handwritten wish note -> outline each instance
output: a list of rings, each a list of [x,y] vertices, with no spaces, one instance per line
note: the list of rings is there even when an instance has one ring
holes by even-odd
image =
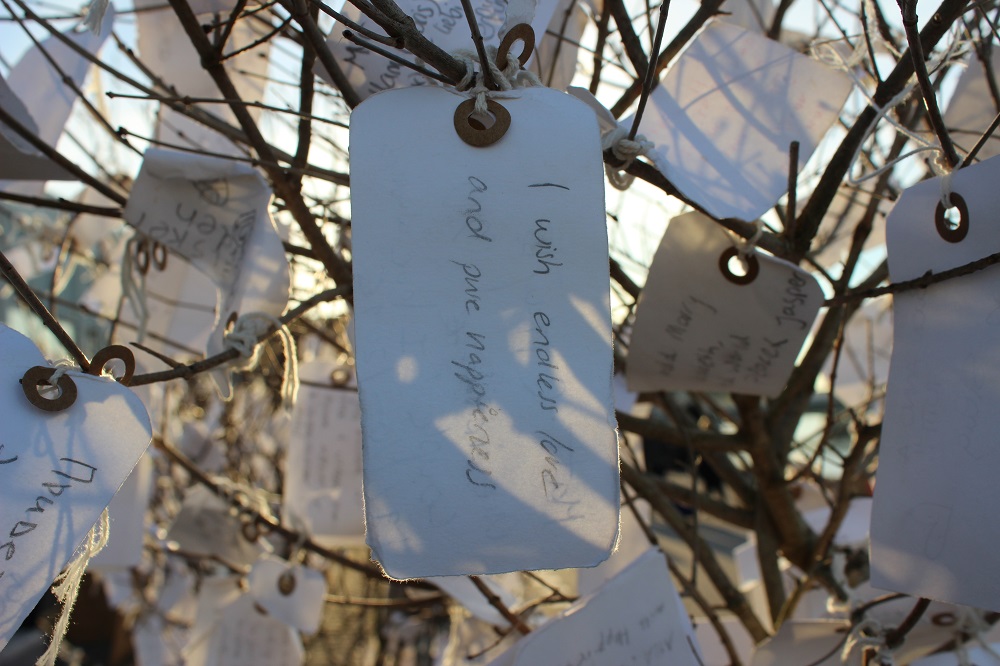
[[[787,189],[789,147],[792,141],[800,141],[800,166],[804,165],[839,112],[852,86],[845,76],[762,35],[717,20],[709,24],[673,64],[659,86],[653,89],[639,131],[656,144],[652,157],[658,169],[689,198],[715,217],[754,220],[775,205]]]
[[[0,122],[0,178],[24,180],[70,180],[74,178],[70,173],[53,162],[8,125]],[[4,79],[0,76],[0,108],[12,116],[21,124],[37,136],[38,127],[28,110]]]
[[[279,316],[287,304],[289,281],[287,258],[268,209],[272,194],[265,180],[250,166],[235,161],[156,149],[148,149],[123,215],[127,222],[171,251],[184,257],[213,280],[220,292],[215,328],[208,341],[207,351],[211,355],[222,351],[224,330],[239,315],[257,313]]]
[[[617,537],[619,500],[617,446],[612,399],[612,358],[601,155],[593,112],[570,96],[543,88],[524,89],[501,101],[512,117],[508,134],[489,148],[471,148],[455,134],[453,116],[464,98],[437,87],[399,89],[373,97],[353,111],[351,139],[356,348],[364,449],[364,487],[368,542],[387,574],[399,578],[593,566],[607,557]]]
[[[420,74],[343,38],[344,26],[336,23],[327,43],[349,81],[361,99],[385,90],[426,84],[428,80]],[[425,37],[447,52],[453,53],[459,50],[475,50],[460,0],[401,0],[397,5],[413,19],[416,27]],[[508,4],[503,0],[472,0],[472,8],[484,40],[488,46],[500,46],[500,33]],[[540,42],[560,0],[539,0],[531,23],[536,39]],[[345,17],[371,31],[384,35],[384,31],[373,21],[348,2],[343,9]],[[410,62],[415,62],[416,58],[407,52],[380,45]],[[319,66],[316,71],[322,76],[327,76],[325,69]],[[520,53],[515,46],[514,54]]]
[[[672,219],[654,258],[639,305],[632,334],[626,375],[629,388],[636,391],[661,390],[719,391],[774,396],[782,390],[824,298],[818,282],[807,271],[756,250],[752,259],[759,264],[759,273],[750,284],[737,284],[726,278],[720,266],[720,257],[733,247],[729,234],[714,222],[695,211]]]
[[[339,367],[331,361],[315,361],[300,366],[299,373],[301,383],[297,400],[292,413],[290,441],[285,465],[283,519],[292,527],[305,530],[314,540],[331,547],[362,544],[365,534],[362,483],[361,411],[356,389],[334,384],[333,373]]]
[[[1000,381],[995,370],[1000,351],[996,330],[1000,315],[1000,269],[993,266],[979,272],[894,296],[894,338],[872,519],[872,584],[879,588],[1000,611],[1000,579],[997,575],[996,536],[1000,531],[1000,518],[995,510],[1000,494],[995,475],[1000,456],[995,437],[1000,424],[996,406],[1000,398]],[[887,231],[890,273],[894,283],[916,278],[929,271],[940,272],[1000,251],[1000,226],[996,214],[1000,199],[996,183],[1000,173],[1000,157],[955,172],[951,189],[968,205],[967,236],[958,242],[948,242],[936,231],[935,216],[942,189],[939,179],[926,180],[904,192],[889,217]]]
[[[533,666],[541,664],[556,666],[619,666],[623,664],[638,666],[698,666],[702,664],[691,624],[670,578],[664,555],[656,549],[651,549],[592,595],[581,600],[562,615],[522,639],[512,650],[513,654],[502,655],[495,663],[507,666]]]
[[[75,552],[133,468],[152,438],[149,422],[143,405],[129,390],[116,382],[76,372],[68,373],[78,390],[76,401],[64,411],[44,412],[28,402],[20,384],[21,377],[33,366],[49,366],[31,341],[10,328],[0,326],[0,448],[0,573],[0,650],[4,646]]]

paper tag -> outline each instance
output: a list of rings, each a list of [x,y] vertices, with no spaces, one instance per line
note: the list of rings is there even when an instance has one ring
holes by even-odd
[[[284,472],[283,520],[292,527],[303,530],[315,541],[331,547],[362,544],[365,533],[362,482],[361,414],[357,389],[334,385],[333,372],[339,368],[335,362],[315,361],[299,367],[300,388],[291,421],[291,434]]]
[[[721,256],[734,247],[726,230],[695,211],[672,219],[654,258],[639,304],[630,342],[626,377],[630,390],[683,390],[732,392],[773,397],[782,390],[824,298],[820,287],[814,276],[790,263],[755,250],[751,262],[756,261],[760,271],[750,284],[736,284],[723,275]]]
[[[194,631],[189,644],[185,649],[185,666],[295,666],[301,663],[304,655],[300,637],[296,630],[255,607],[255,601],[252,595],[241,593],[236,578],[228,577],[203,583]]]
[[[175,542],[180,549],[189,553],[204,554],[214,554],[230,562],[249,565],[255,561],[261,552],[261,546],[250,542],[242,534],[242,524],[238,517],[231,514],[229,504],[201,485],[188,489],[180,510],[167,534],[167,540]]]
[[[659,170],[685,195],[714,217],[755,220],[774,206],[787,190],[790,142],[800,141],[799,166],[804,165],[839,112],[852,87],[848,77],[761,35],[717,20],[709,24],[671,66],[662,83],[653,89],[638,131],[656,144],[652,156]]]
[[[69,180],[76,179],[73,175],[50,160],[13,129],[0,121],[0,178],[24,180]],[[36,135],[38,131],[37,125],[24,104],[10,88],[4,79],[0,76],[0,107]]]
[[[862,662],[860,654],[861,648],[855,648],[846,661],[841,658],[841,649],[850,626],[847,622],[837,621],[791,621],[785,623],[775,635],[756,649],[750,666],[786,666],[792,664],[809,664],[816,666],[860,666]],[[824,659],[816,661],[823,655],[829,655]]]
[[[996,328],[1000,318],[1000,269],[994,266],[980,272],[894,295],[894,339],[872,519],[872,584],[878,588],[1000,611],[1000,579],[996,575],[996,534],[1000,533],[1000,516],[993,508],[1000,499],[995,473],[1000,461],[995,435],[1000,427],[1000,377],[992,370],[1000,349]],[[954,172],[951,189],[968,206],[967,236],[959,242],[948,242],[936,231],[935,216],[941,193],[940,179],[926,180],[903,192],[888,220],[887,237],[891,280],[899,282],[957,267],[1000,251],[998,225],[1000,157]]]
[[[618,666],[622,664],[641,666],[698,666],[702,663],[692,627],[670,578],[663,553],[656,549],[651,549],[594,594],[576,603],[562,615],[525,637],[512,650],[514,656],[505,655],[500,661],[511,666],[534,666],[542,664],[554,666],[574,666],[585,663],[589,666]]]
[[[256,602],[274,618],[307,634],[314,634],[320,626],[327,588],[325,577],[322,572],[303,566],[295,565],[273,556],[265,555],[255,562],[249,576],[250,593]]]
[[[988,75],[977,52],[970,54],[967,67],[961,75],[949,100],[947,109],[944,115],[944,121],[959,149],[966,153],[974,146],[984,132],[988,129],[996,114],[996,107],[992,97],[990,77],[1000,69],[1000,51],[990,50],[991,71]],[[1000,154],[1000,139],[994,131],[989,139],[977,154],[979,160],[984,160]]]
[[[834,388],[834,395],[845,405],[863,411],[870,409],[879,410],[888,376],[892,345],[892,309],[888,299],[878,299],[863,304],[848,322],[845,328]],[[823,374],[829,378],[831,372],[833,357],[832,353],[824,365]]]
[[[119,491],[109,505],[110,533],[107,545],[90,560],[89,568],[110,567],[136,567],[142,564],[146,523],[146,512],[151,498],[153,487],[153,462],[150,455],[144,455],[139,460]]]
[[[600,143],[593,112],[570,96],[543,88],[522,89],[501,100],[512,116],[509,131],[489,148],[471,148],[456,135],[453,114],[464,98],[439,88],[421,87],[382,93],[355,109],[351,125],[353,237],[358,380],[362,407],[367,540],[387,573],[398,578],[592,566],[607,558],[617,534],[619,490],[616,435],[612,399],[612,351]]]
[[[208,341],[207,352],[211,356],[223,351],[223,333],[238,316],[254,313],[276,316],[281,314],[287,303],[289,285],[288,262],[268,209],[272,194],[265,180],[252,167],[239,162],[151,148],[147,150],[124,212],[125,220],[148,236],[189,260],[212,279],[221,292],[215,328]]]
[[[76,372],[67,373],[77,388],[76,402],[61,412],[45,412],[29,403],[20,384],[23,374],[34,366],[48,366],[40,352],[28,338],[4,326],[0,326],[0,455],[0,585],[0,650],[6,643],[83,541],[150,442],[151,432],[144,406],[128,389],[113,381]]]
[[[427,84],[427,79],[422,75],[344,38],[344,26],[338,23],[332,29],[328,44],[349,82],[362,100],[378,92],[390,89]],[[398,5],[404,12],[412,17],[416,27],[424,36],[446,52],[451,53],[461,50],[471,51],[475,49],[460,0],[401,0]],[[472,0],[471,5],[486,46],[498,46],[500,42],[499,31],[504,21],[507,4],[504,0]],[[541,41],[559,0],[539,0],[531,25],[537,42]],[[347,3],[342,10],[345,17],[367,29],[379,34],[385,34],[378,24],[351,4]],[[417,59],[408,52],[381,45],[379,46],[412,63]],[[317,66],[317,72],[325,78],[328,74],[323,66]],[[514,54],[520,53],[515,46]]]

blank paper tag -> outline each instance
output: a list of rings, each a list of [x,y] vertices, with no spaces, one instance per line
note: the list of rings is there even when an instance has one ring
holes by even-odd
[[[248,565],[255,562],[261,551],[260,546],[247,540],[242,533],[240,519],[230,511],[229,503],[215,495],[205,487],[198,485],[188,490],[181,505],[181,509],[167,533],[167,540],[176,543],[180,549],[189,553],[218,555],[228,561]]]
[[[521,90],[501,100],[513,119],[506,135],[490,148],[471,148],[455,134],[453,112],[464,98],[435,87],[398,89],[373,97],[354,111],[351,126],[352,191],[358,372],[364,441],[364,487],[369,545],[388,574],[398,578],[592,566],[608,557],[617,533],[619,490],[616,435],[612,401],[612,355],[600,140],[592,111],[568,95],[543,88]]]
[[[0,178],[24,180],[72,180],[74,176],[51,160],[29,143],[13,129],[0,122]],[[0,79],[0,107],[36,135],[38,131],[37,125],[26,107],[1,76]]]
[[[728,233],[711,220],[696,212],[672,219],[656,253],[638,308],[630,343],[627,379],[629,388],[636,391],[667,390],[715,391],[774,396],[782,390],[824,298],[816,278],[790,263],[756,251],[754,256],[759,265],[759,274],[751,283],[740,285],[727,280],[720,266],[720,256],[733,247]]]
[[[512,650],[513,654],[502,655],[496,662],[508,666],[575,666],[582,663],[591,666],[618,666],[622,664],[641,666],[698,666],[702,663],[691,624],[670,578],[663,553],[656,549],[651,549],[592,595],[578,602],[562,615],[524,638]]]
[[[995,509],[1000,497],[996,476],[1000,461],[996,434],[1000,428],[1000,376],[996,371],[1000,340],[996,333],[1000,318],[1000,268],[993,266],[977,273],[894,295],[894,338],[872,520],[872,584],[878,588],[1000,611],[1000,579],[997,575],[996,535],[1000,533],[1000,518]],[[1000,173],[1000,157],[955,172],[951,189],[965,199],[969,212],[968,235],[958,243],[947,242],[936,232],[935,213],[942,192],[939,179],[925,181],[903,192],[888,220],[887,237],[891,277],[898,282],[959,266],[1000,251],[1000,190],[995,186]]]
[[[203,583],[191,643],[184,649],[186,666],[295,666],[301,663],[304,655],[300,637],[296,630],[258,608],[252,595],[241,593],[236,578],[229,577]]]
[[[207,351],[211,355],[223,351],[223,335],[231,317],[257,312],[272,316],[279,316],[287,304],[289,281],[287,257],[268,210],[272,193],[265,180],[251,166],[235,161],[156,149],[148,149],[124,211],[125,220],[149,237],[191,261],[194,266],[211,277],[221,292],[215,329],[209,339]]]
[[[804,165],[839,112],[852,87],[849,78],[762,35],[717,20],[708,25],[671,66],[663,81],[652,91],[639,131],[656,144],[653,158],[658,168],[683,194],[717,218],[756,219],[776,204],[787,189],[790,142],[800,141],[799,166]]]
[[[780,631],[755,650],[751,666],[788,666],[794,664],[807,664],[817,666],[861,666],[860,647],[853,650],[847,660],[842,659],[842,649],[846,634],[850,628],[849,624],[841,621],[810,620],[787,622],[781,627]],[[820,657],[827,654],[825,659]]]
[[[378,92],[396,88],[427,84],[427,78],[415,71],[349,41],[342,36],[346,26],[337,23],[331,32],[328,44],[348,80],[362,100]],[[397,4],[404,12],[413,17],[417,29],[425,37],[448,53],[475,49],[460,0],[402,0]],[[507,3],[503,0],[472,0],[471,4],[486,46],[500,46],[499,31],[504,22]],[[559,0],[539,0],[531,25],[537,41],[541,41]],[[378,24],[348,2],[342,10],[346,18],[375,33],[385,34]],[[409,53],[381,45],[385,49],[411,62],[417,60]],[[323,77],[327,75],[324,67],[318,65],[317,70]],[[520,45],[515,45],[511,52],[516,56],[520,51]]]
[[[83,541],[150,442],[151,432],[148,417],[141,402],[128,389],[113,381],[76,372],[68,373],[78,389],[76,402],[60,412],[45,412],[29,403],[19,383],[25,372],[34,366],[48,366],[40,352],[27,337],[0,325],[0,465],[0,601],[0,650],[6,643]]]
[[[299,373],[301,384],[292,417],[290,442],[285,467],[283,507],[283,520],[292,527],[303,530],[315,541],[331,547],[363,544],[365,534],[362,483],[361,417],[357,389],[335,386],[331,378],[338,365],[328,361],[316,361],[300,366]]]
[[[322,572],[303,566],[295,565],[273,556],[265,555],[255,562],[248,577],[251,596],[271,617],[308,634],[313,634],[318,630],[322,616],[327,588],[325,578]]]

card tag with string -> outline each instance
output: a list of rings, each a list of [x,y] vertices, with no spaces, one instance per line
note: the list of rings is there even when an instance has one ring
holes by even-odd
[[[544,88],[516,89],[488,102],[498,125],[505,106],[510,126],[500,140],[482,149],[465,143],[455,132],[473,102],[442,88],[416,87],[382,93],[361,104],[352,115],[351,141],[356,350],[362,417],[367,540],[388,575],[399,578],[593,566],[609,556],[618,530],[619,482],[612,390],[612,358],[602,158],[598,130],[592,111],[571,96]]]
[[[225,349],[223,337],[241,315],[260,314],[269,317],[279,316],[287,304],[289,285],[288,261],[268,209],[272,194],[264,178],[250,166],[236,161],[151,148],[147,150],[124,212],[125,220],[148,237],[191,261],[194,266],[211,277],[220,293],[214,331],[209,338],[207,349],[209,356]],[[228,374],[220,384],[224,397],[229,395]]]
[[[994,371],[1000,350],[996,329],[1000,319],[1000,268],[995,266],[928,286],[894,294],[894,336],[872,517],[871,580],[874,587],[991,610],[1000,610],[1000,579],[996,575],[996,536],[1000,531],[1000,518],[994,508],[1000,499],[995,477],[1000,458],[995,436],[999,428],[1000,376]],[[942,204],[942,179],[925,180],[902,193],[887,221],[888,265],[894,284],[962,266],[1000,251],[1000,190],[995,186],[1000,173],[1000,158],[993,159],[954,172],[949,200],[962,221],[954,229]]]
[[[852,87],[848,77],[767,37],[721,21],[711,22],[676,59],[661,83],[652,90],[639,131],[656,144],[651,156],[659,170],[687,197],[716,218],[758,219],[787,192],[789,148],[793,141],[800,142],[799,168],[807,161],[841,109]]]
[[[664,554],[655,548],[651,548],[593,594],[580,600],[560,616],[519,641],[510,651],[491,662],[491,666],[533,666],[543,664],[555,666],[572,666],[584,663],[595,666],[618,666],[622,664],[688,666],[699,666],[703,664],[690,621],[671,579]]]
[[[264,555],[255,562],[248,577],[250,592],[256,602],[272,617],[307,634],[314,634],[320,626],[327,588],[323,572],[301,565],[295,565],[271,555]]]
[[[291,527],[303,531],[316,541],[330,547],[340,547],[363,544],[365,534],[362,483],[361,411],[356,387],[349,386],[351,372],[331,361],[313,361],[299,367],[300,389],[292,414],[290,439],[284,472],[283,521]]]
[[[755,250],[748,255],[742,275],[737,274],[741,260],[729,234],[716,223],[696,211],[672,219],[653,260],[637,310],[630,342],[626,377],[629,388],[636,391],[677,390],[733,392],[773,397],[783,389],[824,298],[821,289],[814,276],[790,263]]]
[[[304,656],[303,646],[297,630],[270,615],[257,604],[252,594],[243,592],[238,577],[223,577],[202,582],[192,637],[184,650],[184,664],[189,666],[295,666],[302,663]]]
[[[52,400],[30,385],[36,379],[30,374],[23,389],[22,378],[32,368],[48,369],[48,365],[31,340],[0,324],[0,455],[0,646],[1,650],[46,590],[81,545],[150,442],[151,430],[144,406],[132,392],[114,380],[71,371],[58,380],[61,391],[56,401],[71,403],[57,412],[29,403],[28,393],[32,388],[43,404]],[[75,400],[68,400],[75,390]]]
[[[346,27],[338,23],[333,29],[328,44],[349,82],[362,100],[378,92],[395,88],[428,84],[428,79],[420,73],[346,39],[343,35]],[[461,0],[402,0],[397,4],[404,12],[412,17],[417,28],[424,36],[446,52],[451,53],[461,50],[471,51],[475,48],[470,33]],[[509,4],[502,0],[472,0],[472,8],[486,46],[499,46],[502,37],[500,33]],[[539,0],[529,24],[540,41],[560,0]],[[380,26],[349,2],[342,10],[346,18],[377,34],[386,35]],[[416,62],[416,58],[407,52],[380,44],[379,47],[409,62]],[[319,64],[316,71],[322,76],[327,76],[326,70]],[[521,5],[530,4],[524,2],[512,3]]]

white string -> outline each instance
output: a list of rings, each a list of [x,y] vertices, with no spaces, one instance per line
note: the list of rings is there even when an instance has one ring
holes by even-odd
[[[97,522],[89,532],[76,556],[63,573],[54,580],[52,592],[62,605],[62,611],[56,624],[48,647],[45,652],[36,662],[36,666],[54,666],[59,653],[59,649],[66,632],[71,614],[77,599],[81,582],[91,559],[104,548],[108,541],[109,533],[109,515],[106,507]]]
[[[139,284],[135,280],[134,273],[135,269],[135,256],[138,240],[134,235],[126,244],[121,271],[121,281],[122,293],[130,305],[137,319],[136,332],[136,340],[140,342],[144,341],[149,314],[146,296],[146,276],[140,272]]]
[[[630,130],[620,125],[602,135],[602,151],[611,150],[615,157],[623,162],[620,166],[605,165],[605,171],[609,181],[616,189],[623,191],[629,188],[636,176],[627,173],[627,169],[639,155],[648,155],[656,146],[643,135],[638,135],[633,139],[628,138]]]
[[[846,662],[856,646],[863,652],[865,648],[872,648],[876,651],[875,658],[881,666],[894,666],[895,662],[892,652],[886,645],[885,631],[879,622],[873,618],[868,618],[853,626],[845,642],[841,655],[841,661]]]
[[[763,235],[764,229],[763,222],[759,219],[754,221],[755,230],[753,235],[748,239],[736,245],[737,255],[744,266],[749,258],[755,251],[757,244]]]
[[[252,367],[258,361],[260,338],[274,330],[280,336],[285,361],[282,382],[280,392],[283,404],[288,411],[293,407],[296,400],[299,387],[297,352],[294,340],[288,328],[277,317],[259,312],[250,312],[238,317],[231,331],[223,336],[223,347],[234,349],[245,359],[244,367]]]
[[[500,69],[495,62],[498,50],[496,46],[487,46],[487,67],[499,90],[495,91],[486,87],[483,71],[476,71],[476,66],[479,62],[477,53],[469,50],[459,50],[451,54],[465,64],[465,73],[461,81],[457,84],[456,89],[467,94],[471,98],[475,99],[475,114],[488,115],[487,98],[508,98],[510,91],[528,87],[539,87],[543,85],[537,76],[531,71],[521,69],[519,59],[509,52],[504,69]]]

